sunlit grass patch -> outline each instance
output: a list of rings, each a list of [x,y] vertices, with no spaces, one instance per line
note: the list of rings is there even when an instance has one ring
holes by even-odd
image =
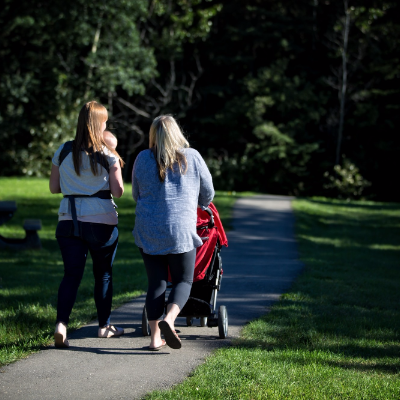
[[[235,340],[232,347],[219,350],[181,384],[168,391],[158,391],[148,395],[148,399],[388,399],[400,399],[400,229],[400,205],[369,202],[349,202],[317,198],[295,200],[296,230],[301,260],[305,263],[305,270],[292,287],[271,310],[267,315],[245,326],[239,339]]]

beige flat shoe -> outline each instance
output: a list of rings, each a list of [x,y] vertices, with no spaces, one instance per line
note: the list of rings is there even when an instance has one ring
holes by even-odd
[[[103,328],[99,328],[98,331],[98,337],[101,338],[107,338],[116,337],[120,336],[124,334],[124,329],[116,327],[112,325],[110,325],[108,326]]]
[[[55,347],[58,348],[67,348],[70,346],[68,340],[66,339],[67,335],[67,326],[60,322],[56,325],[55,334],[54,332]]]

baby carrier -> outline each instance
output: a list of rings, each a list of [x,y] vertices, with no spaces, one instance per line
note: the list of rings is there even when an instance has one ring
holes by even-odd
[[[64,195],[63,197],[68,199],[70,203],[71,209],[71,214],[74,226],[74,236],[79,236],[79,227],[77,217],[75,202],[75,198],[90,197],[94,197],[102,199],[112,199],[111,190],[102,190],[90,195],[77,194],[71,195]],[[88,151],[89,157],[93,157],[107,172],[109,175],[109,164],[105,155],[99,152],[93,152]],[[60,153],[59,158],[59,167],[60,167],[65,158],[73,151],[73,141],[67,141],[64,145]]]

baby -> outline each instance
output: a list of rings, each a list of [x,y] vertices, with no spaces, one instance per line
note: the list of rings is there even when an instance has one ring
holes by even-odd
[[[114,150],[116,149],[118,142],[118,141],[114,134],[113,134],[109,131],[105,130],[103,133],[103,138],[105,142],[108,146]]]
[[[120,158],[119,160],[121,167],[123,167],[125,163],[124,162],[120,157],[117,152],[116,149],[118,142],[118,141],[114,134],[113,134],[109,131],[105,130],[103,133],[103,139],[107,146],[112,149],[112,152]]]

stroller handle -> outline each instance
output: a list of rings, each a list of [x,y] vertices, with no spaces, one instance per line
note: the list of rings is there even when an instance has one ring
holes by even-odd
[[[206,211],[210,216],[210,220],[208,225],[210,229],[211,228],[214,227],[215,223],[214,225],[214,219],[213,214],[210,208],[209,209],[208,207],[203,210]]]

